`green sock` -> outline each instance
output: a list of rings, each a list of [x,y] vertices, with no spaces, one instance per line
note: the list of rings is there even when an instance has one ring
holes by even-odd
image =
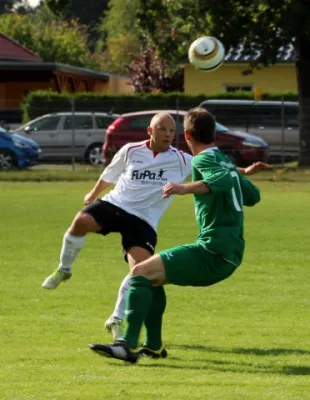
[[[126,309],[126,328],[125,332],[124,339],[128,344],[130,348],[137,348],[141,329],[148,312],[150,306],[152,301],[152,286],[151,280],[141,276],[136,276],[131,278],[130,282],[130,286],[128,291]]]
[[[145,319],[146,335],[146,339],[145,343],[147,347],[153,350],[159,350],[162,345],[162,322],[163,316],[166,306],[166,297],[164,288],[165,287],[162,286],[158,287],[152,288],[152,301],[151,306],[147,315]]]

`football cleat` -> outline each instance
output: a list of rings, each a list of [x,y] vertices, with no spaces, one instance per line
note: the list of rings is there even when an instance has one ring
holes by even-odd
[[[104,329],[112,334],[114,341],[122,340],[123,336],[123,320],[119,318],[112,316],[105,322]]]
[[[51,275],[46,278],[42,285],[43,288],[48,289],[56,289],[61,282],[70,279],[72,275],[71,272],[68,272],[63,270],[57,269]]]
[[[132,363],[136,363],[140,356],[138,350],[130,349],[125,341],[117,341],[112,344],[101,345],[103,344],[89,344],[90,349],[99,355],[106,357],[114,358],[120,360]]]
[[[144,343],[139,350],[140,357],[141,356],[146,357],[150,357],[154,359],[165,358],[167,358],[168,354],[167,350],[162,346],[159,350],[152,350],[148,348]]]

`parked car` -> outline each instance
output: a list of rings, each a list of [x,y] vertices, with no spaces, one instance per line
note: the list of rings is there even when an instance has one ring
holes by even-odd
[[[39,144],[42,150],[42,160],[58,162],[61,161],[70,161],[74,151],[76,161],[85,161],[93,165],[102,164],[102,154],[101,150],[104,140],[106,132],[106,128],[120,115],[95,112],[77,112],[73,114],[68,112],[57,112],[59,113],[47,114],[33,120],[22,126],[16,130],[25,136],[33,139]]]
[[[283,155],[286,159],[297,159],[299,152],[299,136],[298,119],[299,107],[297,102],[265,101],[243,100],[206,100],[199,105],[210,112],[222,123],[234,130],[242,130],[260,137],[268,143],[270,148],[269,153],[270,157],[276,159]]]
[[[37,164],[39,157],[41,153],[41,150],[36,142],[30,139],[24,137],[15,133],[9,132],[2,128],[0,128],[0,170],[8,170],[14,168],[14,167],[23,168]]]
[[[151,110],[149,111],[134,112],[121,115],[108,127],[103,148],[103,154],[104,164],[108,165],[116,152],[124,145],[129,142],[141,141],[148,138],[147,131],[151,118],[157,113],[163,110]],[[267,161],[268,157],[268,144],[260,138],[246,133],[233,131],[227,128],[220,123],[216,123],[216,145],[238,165],[247,165],[256,161]],[[167,110],[163,111],[170,113],[176,121],[176,136],[173,145],[184,151],[189,152],[189,150],[185,140],[183,126],[183,118],[187,111]]]

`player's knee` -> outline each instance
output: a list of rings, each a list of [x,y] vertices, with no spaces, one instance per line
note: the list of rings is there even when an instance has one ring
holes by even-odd
[[[70,233],[73,234],[87,234],[88,232],[92,232],[97,229],[96,228],[96,224],[97,225],[93,217],[89,214],[81,212],[82,213],[77,214],[70,228]]]
[[[131,270],[131,275],[132,277],[141,276],[148,278],[149,278],[148,274],[148,270],[146,270],[142,264],[136,264]]]

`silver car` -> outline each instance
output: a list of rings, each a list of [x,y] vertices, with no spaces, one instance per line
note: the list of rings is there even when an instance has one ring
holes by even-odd
[[[269,154],[272,159],[278,159],[283,156],[286,159],[297,159],[299,154],[299,130],[298,121],[299,107],[297,102],[265,101],[243,100],[215,100],[211,99],[203,102],[200,105],[212,113],[220,122],[236,131],[241,130],[261,138],[269,144]]]
[[[104,142],[107,127],[120,115],[114,114],[95,112],[75,112],[74,114],[67,112],[57,112],[59,113],[47,114],[33,120],[15,130],[16,132],[36,141],[42,150],[41,160],[58,162],[61,161],[70,161],[74,155],[76,161],[85,161],[93,165],[97,165],[102,163],[102,146]]]

